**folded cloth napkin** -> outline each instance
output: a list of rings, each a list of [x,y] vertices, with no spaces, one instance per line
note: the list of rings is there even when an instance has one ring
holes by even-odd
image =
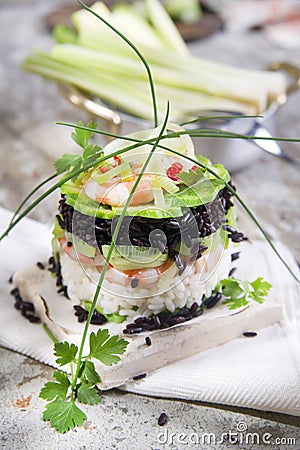
[[[285,318],[283,322],[259,331],[256,337],[248,338],[244,337],[160,369],[141,380],[123,385],[122,390],[151,396],[182,399],[222,404],[279,412],[300,416],[300,323],[299,288],[282,264],[265,242],[257,240],[253,245],[256,250],[256,260],[251,259],[251,247],[243,263],[239,263],[239,276],[252,280],[258,276],[262,276],[272,283],[277,295],[281,296],[284,304]],[[13,307],[13,302],[8,293],[10,289],[8,280],[12,273],[21,268],[46,259],[50,253],[50,229],[46,226],[25,218],[0,245],[0,344],[13,350],[21,352],[47,364],[54,365],[53,347],[52,343],[40,326],[28,323]],[[292,256],[285,247],[278,243],[277,247],[296,273],[299,269]],[[10,212],[0,208],[0,231],[4,229],[11,216]],[[255,331],[255,323],[252,329],[248,331]],[[33,345],[38,340],[39,346]],[[257,248],[260,256],[257,259]]]

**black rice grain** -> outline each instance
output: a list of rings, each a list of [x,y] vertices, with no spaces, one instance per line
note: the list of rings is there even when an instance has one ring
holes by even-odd
[[[134,381],[142,379],[146,377],[146,373],[142,373],[144,374],[140,374],[133,377],[133,379]]]
[[[138,285],[139,281],[137,277],[133,277],[131,280],[131,288],[136,288]]]
[[[20,309],[25,311],[34,311],[34,306],[31,302],[25,301],[21,301],[21,305]]]
[[[213,307],[219,302],[222,297],[222,294],[220,293],[216,293],[218,294],[214,294],[208,298],[204,301],[204,305],[205,305],[207,309],[211,309]]]
[[[199,308],[194,314],[193,317],[195,317],[193,318],[198,317],[203,314],[204,311],[203,308]]]
[[[33,303],[27,301],[23,301],[18,288],[14,288],[10,293],[15,299],[14,307],[21,312],[22,316],[29,320],[32,323],[40,323],[40,319],[39,317],[34,315],[35,311]]]
[[[165,413],[161,413],[158,419],[158,424],[159,426],[163,426],[167,424],[168,420],[169,420],[167,414]]]
[[[135,326],[137,327],[127,328],[124,330],[123,331],[124,334],[137,334],[142,332],[143,330],[143,328],[141,327],[139,327]]]
[[[17,288],[15,288],[10,291],[10,295],[15,296],[19,294],[19,289]]]
[[[45,268],[45,265],[43,263],[39,262],[37,262],[37,267],[42,270],[46,269]]]
[[[191,310],[191,314],[194,314],[198,308],[199,306],[197,302],[194,302],[191,307],[190,312]]]
[[[28,317],[30,323],[40,323],[40,318],[36,316],[32,316]]]
[[[178,316],[174,317],[168,320],[167,321],[166,323],[170,326],[178,325],[179,324],[183,323],[187,321],[187,318],[182,316]]]
[[[145,341],[147,346],[151,346],[152,344],[151,338],[148,336],[145,338]]]
[[[224,230],[229,232],[232,233],[236,233],[237,231],[237,230],[233,228],[234,227],[228,225],[224,225],[223,228]]]
[[[240,252],[234,252],[236,253],[232,253],[231,256],[231,260],[232,262],[236,260],[240,257]]]
[[[255,332],[245,332],[244,331],[243,336],[248,337],[253,337],[257,336],[257,333]]]
[[[91,324],[94,325],[102,325],[107,322],[107,320],[105,316],[98,311],[96,310],[94,310],[91,320]]]
[[[233,268],[229,271],[228,278],[232,277],[234,273],[237,269],[235,266],[234,268]]]

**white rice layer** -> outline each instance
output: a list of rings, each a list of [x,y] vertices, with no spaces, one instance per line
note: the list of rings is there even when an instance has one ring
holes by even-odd
[[[113,278],[110,274],[106,276],[97,301],[97,306],[101,308],[104,314],[118,313],[122,316],[128,316],[132,319],[142,316],[148,316],[167,310],[174,312],[176,308],[189,307],[195,302],[201,305],[203,296],[208,297],[220,280],[227,278],[230,270],[232,247],[226,249],[220,244],[218,248],[197,260],[194,264],[186,267],[183,274],[178,276],[178,267],[174,264],[155,280],[134,288],[118,279],[119,284],[107,280]],[[92,301],[100,274],[96,268],[87,266],[73,260],[62,251],[60,258],[63,284],[67,286],[70,299],[75,304],[80,304],[87,300]]]

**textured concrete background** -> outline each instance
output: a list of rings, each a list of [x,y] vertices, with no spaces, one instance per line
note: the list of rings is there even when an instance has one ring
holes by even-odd
[[[45,402],[38,398],[38,393],[45,381],[50,380],[52,369],[21,355],[0,348],[1,365],[0,418],[1,427],[0,442],[1,448],[9,450],[50,450],[85,450],[108,449],[128,450],[139,449],[143,450],[208,448],[213,449],[256,449],[267,448],[278,449],[299,448],[300,437],[299,420],[275,414],[264,414],[265,417],[257,417],[241,412],[235,412],[182,401],[149,398],[120,392],[115,390],[103,394],[102,404],[96,407],[84,407],[89,419],[83,426],[62,436],[40,419]],[[248,433],[258,433],[261,445],[253,445],[242,443],[232,445],[225,441],[221,442],[223,433],[236,432],[246,424]],[[297,445],[267,445],[262,443],[263,435],[273,442],[277,439],[296,439]],[[169,421],[164,427],[158,426],[157,421],[162,411],[168,415]],[[201,442],[204,433],[214,433],[215,440]],[[284,424],[283,421],[294,422],[295,426]],[[269,432],[272,438],[266,437]]]
[[[285,443],[278,445],[254,444],[251,448],[300,448],[300,419],[283,415],[224,408],[179,401],[156,399],[113,391],[104,394],[102,406],[86,408],[89,420],[84,427],[61,436],[40,419],[45,402],[37,397],[40,389],[51,376],[52,369],[23,356],[0,348],[0,387],[0,447],[6,449],[129,449],[165,449],[205,448],[216,449],[231,448],[250,449],[249,444],[212,443],[208,445],[195,445],[188,440],[195,432],[200,438],[203,433],[215,433],[217,442],[222,434],[231,430],[236,431],[237,423],[246,422],[249,431],[258,433],[261,439],[264,433],[269,432],[275,438],[294,438],[298,440],[296,445]],[[0,205],[14,210],[26,192],[52,171],[52,164],[59,154],[73,149],[69,139],[69,131],[54,125],[57,120],[74,122],[86,119],[83,112],[75,110],[60,96],[54,84],[45,82],[38,77],[23,72],[19,66],[31,47],[50,48],[51,40],[44,24],[45,15],[63,1],[35,0],[0,2],[1,58],[0,77],[0,134],[0,172],[2,176],[0,186]],[[242,172],[233,176],[241,195],[260,218],[273,236],[280,239],[292,250],[299,262],[300,256],[299,221],[300,217],[299,198],[299,173],[297,169],[262,153],[262,158]],[[220,32],[191,46],[195,53],[215,60],[234,63],[259,69],[274,60],[285,60],[300,65],[299,50],[286,51],[271,44],[259,33],[237,36]],[[300,95],[298,91],[278,112],[273,123],[276,135],[300,137],[299,103]],[[55,195],[36,210],[32,216],[44,222],[50,222],[56,207],[57,196]],[[242,213],[240,219],[240,228],[253,238],[259,236],[254,227]],[[158,427],[157,420],[162,411],[169,415],[169,423],[164,427]],[[284,149],[294,155],[300,152],[299,144],[283,144]],[[179,437],[179,433],[186,433],[186,438]],[[165,445],[166,433],[170,440]],[[176,433],[172,444],[171,433]]]

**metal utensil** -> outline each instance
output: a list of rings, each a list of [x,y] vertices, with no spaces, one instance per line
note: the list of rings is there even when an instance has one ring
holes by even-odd
[[[251,141],[264,151],[281,159],[289,163],[300,166],[300,160],[293,158],[286,154],[278,143],[278,142],[274,140],[272,135],[267,128],[257,121],[255,121],[252,127],[247,134],[249,136],[256,136],[261,138],[266,137],[266,140],[262,139],[252,139]]]

